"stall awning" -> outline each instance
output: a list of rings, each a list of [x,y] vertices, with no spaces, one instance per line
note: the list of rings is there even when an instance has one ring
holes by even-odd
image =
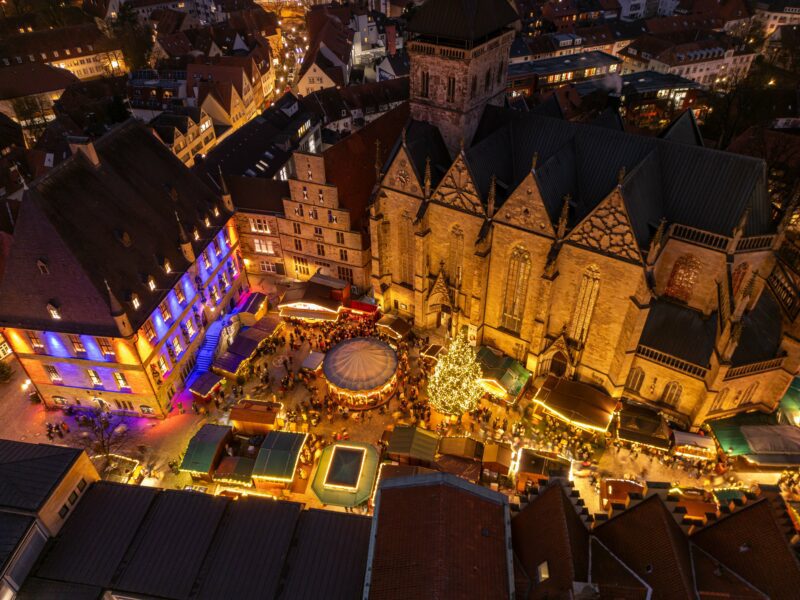
[[[230,436],[232,429],[228,426],[204,424],[191,439],[188,446],[183,460],[180,469],[188,472],[204,474],[210,473],[214,467],[215,460],[222,451],[223,446]]]
[[[253,478],[271,481],[287,483],[293,480],[302,449],[308,434],[277,431],[271,431],[266,436],[258,453],[253,471]]]
[[[254,315],[264,308],[267,301],[267,297],[265,294],[258,292],[254,292],[248,296],[238,309],[238,313],[248,313]]]
[[[222,378],[218,375],[212,372],[206,372],[199,376],[190,386],[190,391],[196,395],[204,398],[221,382]]]
[[[499,444],[490,442],[485,445],[483,455],[483,464],[488,467],[493,465],[509,468],[513,460],[513,452],[509,446],[505,444]]]
[[[673,430],[672,435],[676,451],[680,454],[682,450],[689,451],[693,454],[712,456],[716,454],[716,445],[714,441],[711,437],[688,432]]]
[[[240,356],[245,359],[249,359],[250,357],[255,351],[259,345],[259,341],[239,334],[230,345],[227,350],[228,353],[234,354]]]
[[[269,402],[263,402],[245,401],[236,405],[231,409],[229,419],[231,423],[252,423],[266,425],[274,425],[280,405]]]
[[[378,330],[388,335],[396,340],[402,340],[411,330],[411,325],[402,318],[395,315],[386,314],[382,316],[380,320],[377,323]]]
[[[471,438],[470,437],[442,437],[439,443],[438,453],[444,455],[450,455],[454,456],[480,460],[483,456],[484,448],[483,444]]]
[[[421,356],[427,358],[436,360],[441,352],[444,346],[437,344],[430,344],[421,352]]]
[[[333,321],[337,320],[339,316],[339,312],[317,311],[286,307],[282,307],[280,310],[280,316],[283,318],[292,318],[308,320],[323,321]]]
[[[523,449],[520,454],[518,472],[547,477],[553,472],[557,471],[565,474],[569,471],[570,463],[568,460],[554,456],[548,456],[533,451],[529,449]]]
[[[617,435],[621,440],[649,446],[662,450],[668,450],[670,445],[668,426],[658,410],[623,399],[621,410],[619,414],[619,423],[617,429]]]
[[[303,361],[301,367],[305,369],[314,371],[320,368],[322,364],[325,357],[325,353],[313,351],[310,351],[307,357]]]
[[[235,375],[241,365],[246,359],[246,357],[226,351],[216,358],[214,360],[212,364],[213,368]]]
[[[252,472],[254,467],[255,461],[251,458],[236,456],[225,456],[220,463],[213,475],[213,480],[219,482],[243,485],[252,485]]]
[[[531,373],[518,361],[486,346],[481,346],[477,353],[477,358],[483,372],[483,378],[482,383],[489,393],[496,396],[501,395],[507,396],[511,400],[515,400],[524,389],[531,377]]]
[[[566,380],[550,375],[545,381],[534,397],[534,401],[555,416],[577,427],[589,430],[605,432],[609,427],[617,401],[604,392],[588,384],[580,382]]]
[[[433,462],[438,445],[438,436],[434,432],[411,426],[398,426],[393,431],[388,446],[387,453],[391,455],[406,456],[412,458],[429,462]]]
[[[265,332],[268,337],[272,335],[281,323],[279,315],[269,314],[258,320],[252,327],[252,329],[256,329]]]

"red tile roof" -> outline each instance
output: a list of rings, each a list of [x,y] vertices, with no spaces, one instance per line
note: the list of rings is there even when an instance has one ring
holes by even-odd
[[[447,475],[434,474],[386,480],[381,486],[377,502],[375,533],[371,548],[371,562],[368,566],[370,600],[403,600],[422,598],[458,600],[510,598],[511,562],[506,522],[509,509],[503,496]]]
[[[365,215],[376,180],[375,165],[376,141],[380,141],[382,158],[386,157],[409,119],[409,108],[406,102],[380,117],[363,128],[324,151],[323,155],[327,181],[338,188],[338,194],[341,205],[349,210],[351,217],[351,229],[358,230]]]

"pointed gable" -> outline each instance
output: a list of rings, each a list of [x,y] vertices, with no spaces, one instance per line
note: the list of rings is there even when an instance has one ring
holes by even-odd
[[[580,246],[622,258],[626,260],[640,263],[642,259],[624,202],[618,190],[614,190],[611,194],[596,207],[585,219],[574,228],[568,237],[568,241]]]
[[[432,196],[433,200],[460,210],[481,215],[486,213],[471,173],[462,153],[458,156],[445,175]]]
[[[536,176],[531,172],[519,185],[496,213],[494,217],[494,222],[506,224],[550,237],[554,237],[555,233],[548,213],[544,203]]]
[[[409,194],[420,196],[422,195],[422,182],[407,151],[405,144],[401,143],[383,178],[382,184],[384,187],[394,189]]]

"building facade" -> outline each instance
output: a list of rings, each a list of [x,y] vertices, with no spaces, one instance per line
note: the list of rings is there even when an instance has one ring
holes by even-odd
[[[181,164],[146,128],[130,120],[94,143],[73,144],[74,155],[42,178],[30,189],[18,222],[17,237],[0,290],[0,313],[5,337],[47,407],[86,407],[139,416],[165,416],[175,393],[181,389],[193,366],[197,350],[203,344],[207,327],[234,306],[244,284],[230,196],[217,197]],[[69,194],[71,211],[55,219],[54,207],[64,200],[62,194]]]
[[[477,110],[479,125],[448,110],[414,111],[425,87],[412,84],[412,118],[386,164],[371,210],[373,292],[382,309],[409,317],[417,328],[453,333],[464,329],[474,343],[488,345],[524,362],[535,377],[552,374],[585,382],[616,398],[624,396],[657,406],[677,421],[695,427],[709,418],[747,410],[774,410],[797,369],[800,350],[795,338],[796,320],[782,305],[796,303],[796,289],[771,278],[779,249],[787,247],[788,216],[775,217],[767,194],[764,163],[703,149],[690,119],[682,119],[660,138],[646,138],[587,124],[579,124],[493,107],[488,96]],[[424,57],[426,68],[458,70],[448,48],[436,45]],[[447,153],[448,140],[474,138],[472,144]],[[500,29],[486,43],[502,46],[506,33]]]

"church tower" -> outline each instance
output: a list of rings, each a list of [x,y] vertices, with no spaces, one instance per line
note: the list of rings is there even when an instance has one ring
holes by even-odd
[[[429,0],[416,8],[408,23],[409,40],[407,46],[411,62],[411,82],[410,97],[411,115],[415,120],[426,121],[438,127],[451,154],[455,154],[461,145],[469,146],[486,104],[502,105],[505,96],[509,51],[514,35],[513,25],[518,21],[518,15],[508,0]]]

